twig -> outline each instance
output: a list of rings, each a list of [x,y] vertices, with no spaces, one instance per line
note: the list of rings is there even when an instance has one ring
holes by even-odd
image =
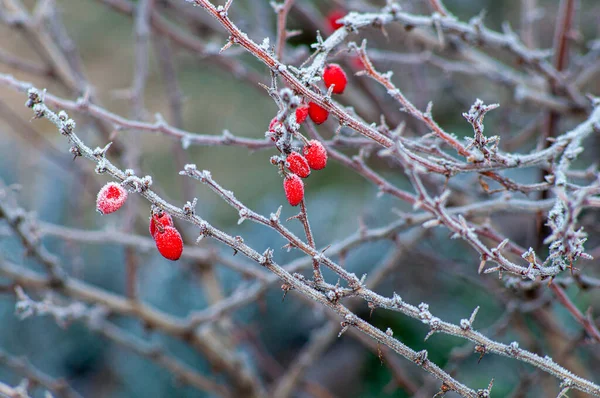
[[[312,232],[310,226],[308,218],[305,200],[303,199],[300,204],[301,212],[296,216],[301,222],[304,228],[308,244],[314,249],[316,249],[316,247]],[[313,278],[316,284],[323,282],[323,278],[318,260],[313,258],[313,266],[314,276]]]
[[[25,358],[14,357],[0,348],[0,364],[1,364],[27,379],[28,381],[49,391],[57,397],[72,398],[81,398],[82,396],[78,393],[63,379],[55,379],[36,368]]]
[[[550,288],[559,301],[571,314],[575,318],[577,322],[583,326],[589,336],[594,339],[598,343],[600,343],[600,332],[591,317],[584,316],[568,297],[562,288],[557,285],[553,283],[550,284]]]
[[[12,68],[37,76],[45,76],[52,77],[52,71],[45,67],[34,63],[28,60],[26,60],[8,53],[1,49],[0,50],[0,62]]]
[[[27,391],[28,385],[27,381],[25,379],[20,385],[16,387],[12,387],[7,384],[0,382],[0,396],[4,396],[8,398],[31,398]]]
[[[275,8],[277,15],[277,34],[275,56],[283,62],[283,53],[285,45],[286,40],[288,36],[286,28],[287,17],[290,10],[294,3],[294,0],[284,0],[283,4],[275,4]]]
[[[69,323],[77,320],[85,323],[90,330],[127,349],[154,362],[168,370],[179,381],[194,387],[202,391],[212,392],[224,397],[232,397],[231,392],[223,386],[203,376],[188,366],[173,358],[160,346],[146,342],[122,330],[106,320],[106,309],[100,306],[88,308],[81,303],[74,302],[65,307],[55,303],[49,298],[37,303],[24,293],[22,289],[17,287],[17,305],[22,319],[35,315],[39,316],[52,315],[60,326],[65,327],[64,321],[68,319]],[[35,369],[30,369],[26,362],[4,357],[0,350],[0,361],[11,360],[8,365],[23,372],[29,380],[33,381],[62,396],[77,398],[81,396],[71,390],[66,383],[53,381]]]
[[[450,15],[447,9],[444,5],[441,0],[429,0],[429,3],[432,9],[440,15],[445,17]]]
[[[46,268],[49,275],[49,284],[56,287],[60,287],[64,285],[67,275],[60,265],[57,258],[46,250],[39,240],[36,240],[29,231],[30,226],[27,219],[27,215],[20,211],[14,211],[5,203],[6,199],[0,195],[0,219],[4,219],[19,238],[27,251]]]

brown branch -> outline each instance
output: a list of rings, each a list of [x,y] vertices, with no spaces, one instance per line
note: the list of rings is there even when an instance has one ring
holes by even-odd
[[[600,343],[600,332],[592,319],[588,316],[584,316],[569,298],[564,291],[564,290],[554,283],[551,283],[549,286],[551,291],[552,291],[559,301],[569,312],[578,323],[581,324],[587,333],[595,342]]]
[[[308,218],[305,200],[304,198],[300,203],[301,209],[300,213],[296,216],[302,224],[305,231],[306,236],[308,245],[315,249],[316,247],[312,232],[310,226]],[[313,270],[314,274],[313,278],[316,284],[323,282],[323,277],[320,268],[319,262],[315,259],[313,259]]]
[[[277,36],[275,48],[275,57],[283,62],[283,53],[288,34],[286,27],[287,25],[287,17],[290,10],[294,3],[294,0],[284,0],[283,4],[276,4],[275,2],[275,7],[277,15]]]
[[[25,72],[37,76],[42,76],[53,77],[53,72],[48,68],[44,66],[34,63],[30,61],[13,55],[1,49],[0,50],[0,62],[10,67],[19,71]]]

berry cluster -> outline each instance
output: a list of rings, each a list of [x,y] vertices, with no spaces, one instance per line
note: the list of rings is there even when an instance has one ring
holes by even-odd
[[[311,174],[311,170],[321,170],[327,165],[327,153],[325,148],[319,141],[315,140],[308,141],[303,136],[302,139],[305,143],[304,147],[300,150],[293,148],[291,144],[291,137],[284,138],[284,127],[275,117],[270,123],[268,136],[276,143],[276,148],[284,155],[273,157],[271,160],[274,165],[279,165],[285,176],[283,184],[286,197],[291,206],[297,206],[302,200],[304,196],[304,184],[301,178],[306,178]],[[310,113],[310,107],[302,105],[296,108],[295,113],[297,123],[302,124]]]
[[[331,89],[331,92],[335,94],[342,94],[346,88],[347,82],[347,77],[345,71],[337,64],[329,64],[325,66],[323,73],[323,81],[327,89]],[[314,123],[321,124],[327,120],[329,113],[328,111],[319,105],[311,101],[308,105],[308,114]]]
[[[327,152],[322,143],[316,140],[309,141],[295,131],[289,134],[290,126],[282,124],[281,116],[272,119],[269,125],[269,131],[267,135],[276,143],[276,148],[284,155],[271,158],[272,164],[281,166],[281,171],[285,176],[283,184],[285,194],[290,205],[295,206],[301,203],[304,197],[304,184],[301,178],[306,178],[311,174],[311,170],[320,170],[326,167],[327,161]],[[295,111],[295,117],[297,124],[302,124],[308,116],[315,124],[321,124],[327,120],[329,112],[315,102],[310,102],[306,105],[298,100],[290,89],[284,89],[280,94],[279,102],[283,110]],[[327,64],[323,71],[323,82],[329,93],[342,94],[347,86],[347,76],[341,67],[337,64]],[[297,150],[292,147],[291,136],[296,135],[301,137],[305,144],[302,150]],[[283,168],[287,166],[287,172]],[[291,129],[295,128],[293,123]]]
[[[309,114],[309,106],[303,105],[296,108],[295,114],[297,123],[300,124],[304,123]],[[270,121],[269,127],[269,132],[271,135],[271,140],[275,142],[280,138],[281,138],[278,132],[277,128],[281,126],[281,123],[277,120],[277,116]],[[312,115],[311,118],[312,120]]]
[[[292,206],[297,206],[302,200],[304,196],[304,183],[300,177],[305,178],[309,176],[312,170],[320,170],[326,167],[327,161],[327,152],[323,145],[318,140],[311,140],[306,143],[301,154],[297,152],[291,152],[287,157],[286,162],[288,169],[291,173],[286,175],[283,184],[285,194],[288,201]]]
[[[166,258],[174,261],[179,259],[183,250],[183,242],[180,234],[174,226],[173,221],[170,215],[161,211],[156,211],[151,215],[149,230],[151,235],[154,239],[158,250],[161,255]],[[101,188],[97,196],[96,207],[101,214],[108,214],[116,211],[123,206],[128,196],[127,190],[121,185],[115,182],[109,182]]]
[[[149,231],[154,240],[155,240],[156,246],[160,254],[167,259],[174,261],[179,259],[183,250],[183,241],[181,235],[175,227],[171,216],[167,213],[159,210],[152,213],[150,220]]]

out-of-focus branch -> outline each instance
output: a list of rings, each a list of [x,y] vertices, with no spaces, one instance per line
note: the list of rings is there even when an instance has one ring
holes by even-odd
[[[0,382],[0,395],[9,398],[31,398],[27,390],[28,388],[28,383],[25,379],[22,383],[15,387],[11,387],[10,385]]]
[[[367,52],[370,59],[375,62],[384,64],[419,65],[425,64],[430,65],[446,73],[483,77],[488,81],[511,88],[517,102],[531,102],[542,107],[562,113],[568,113],[572,111],[572,104],[564,98],[546,93],[539,87],[530,87],[530,77],[507,68],[491,68],[489,63],[476,62],[477,59],[468,58],[463,61],[450,60],[437,55],[430,51],[426,51],[419,53],[401,53],[378,49],[369,49]],[[346,55],[350,59],[355,55]]]
[[[16,357],[0,349],[0,364],[8,368],[15,373],[18,374],[26,379],[32,384],[42,387],[50,392],[57,397],[72,398],[81,398],[82,396],[78,393],[63,379],[55,379],[33,366],[25,357]]]
[[[34,75],[39,76],[46,76],[51,77],[53,72],[49,69],[43,66],[21,58],[13,55],[1,49],[0,50],[0,62],[14,69]]]
[[[66,274],[60,265],[57,257],[48,252],[38,239],[36,239],[30,230],[30,225],[27,220],[27,215],[20,209],[12,209],[6,202],[6,193],[0,191],[0,219],[4,219],[19,238],[25,249],[38,261],[47,269],[49,276],[49,284],[56,287],[60,287],[64,285],[66,278]]]
[[[286,28],[287,24],[287,17],[290,10],[294,3],[294,0],[284,0],[283,4],[276,4],[275,8],[277,15],[277,36],[275,49],[275,54],[277,58],[283,61],[283,53],[286,41],[288,37],[289,33]]]
[[[109,243],[131,247],[135,248],[143,252],[153,250],[155,250],[156,243],[150,238],[114,230],[87,230],[72,228],[54,224],[42,222],[38,222],[34,227],[40,237],[49,236],[59,237],[68,241],[73,241],[92,244],[105,244]],[[182,258],[188,258],[201,263],[213,263],[221,264],[237,272],[246,277],[261,280],[266,279],[267,275],[266,273],[237,261],[232,260],[220,254],[215,250],[196,247],[188,247],[182,254]]]
[[[87,103],[98,103],[97,99],[92,91],[92,86],[85,78],[82,66],[74,44],[67,34],[60,17],[55,7],[55,3],[50,1],[39,2],[32,17],[20,0],[7,0],[0,4],[0,10],[4,9],[11,13],[6,15],[5,22],[9,25],[21,31],[31,45],[34,51],[43,59],[50,69],[50,77],[56,78],[61,83],[70,91],[85,96]],[[105,139],[109,137],[110,131],[102,120],[93,119],[96,126]],[[113,148],[116,153],[121,153],[123,149],[119,142],[115,142]],[[0,12],[0,16],[5,14]]]
[[[239,388],[245,385],[243,379],[248,376],[240,372],[239,365],[235,363],[233,358],[223,355],[225,351],[221,350],[219,344],[215,342],[214,337],[205,331],[197,331],[191,334],[189,333],[184,320],[172,316],[156,309],[141,302],[133,302],[128,299],[79,281],[67,279],[59,292],[76,300],[104,307],[111,313],[136,317],[148,328],[158,330],[177,338],[187,341],[193,346],[206,355],[209,361],[232,376],[234,385],[236,384],[236,377],[240,384]],[[27,289],[31,289],[42,292],[53,289],[52,285],[43,276],[19,266],[0,259],[0,275],[13,280],[15,284]],[[233,369],[237,369],[238,374],[234,373]]]
[[[262,76],[247,68],[241,63],[229,58],[221,56],[213,49],[208,48],[203,42],[171,22],[166,18],[155,8],[151,13],[151,18],[150,22],[153,29],[171,40],[179,46],[185,48],[201,57],[201,59],[215,64],[216,67],[224,69],[237,78],[251,83],[251,87],[258,87],[255,83],[263,80]],[[134,16],[134,4],[127,0],[98,0],[107,5],[120,12],[130,16]]]
[[[597,327],[590,315],[584,316],[579,310],[571,301],[566,294],[562,288],[561,288],[554,283],[550,285],[550,288],[557,298],[560,303],[570,312],[577,322],[581,324],[590,337],[594,339],[598,343],[600,343],[600,332]]]
[[[18,315],[23,319],[35,315],[40,316],[51,315],[61,327],[67,327],[67,322],[80,321],[85,323],[90,330],[98,333],[109,340],[155,362],[172,373],[177,380],[190,385],[200,390],[212,392],[224,397],[231,397],[231,393],[223,386],[203,376],[184,364],[173,358],[161,347],[145,342],[134,336],[129,334],[105,320],[106,312],[104,308],[100,306],[88,308],[81,303],[73,302],[67,306],[63,306],[56,303],[50,297],[41,302],[34,301],[18,286],[16,290]],[[62,391],[58,396],[75,397],[81,397],[62,383],[47,380],[47,376],[41,375],[34,369],[29,369],[27,363],[13,358],[7,365],[14,369],[21,369],[28,379],[42,385],[53,392]],[[0,351],[0,362],[5,360]]]
[[[5,0],[2,6],[10,13],[8,22],[20,30],[30,43],[35,50],[52,69],[52,73],[59,77],[60,81],[72,91],[77,92],[80,88],[70,70],[68,63],[62,55],[60,49],[50,35],[45,30],[42,25],[35,23],[29,16],[26,9],[20,0]]]
[[[33,301],[20,287],[16,289],[18,315],[23,319],[36,315],[40,316],[51,315],[61,327],[67,327],[67,322],[80,321],[84,322],[90,330],[98,333],[109,340],[155,362],[169,371],[180,381],[190,385],[200,390],[212,392],[224,397],[231,397],[231,393],[223,386],[205,377],[186,365],[173,358],[161,347],[145,342],[134,336],[129,334],[105,320],[106,312],[105,308],[99,306],[92,308],[88,308],[81,303],[74,302],[66,306],[55,303],[53,299],[47,298],[41,302]],[[46,380],[42,379],[43,383],[39,383],[53,392],[59,388]],[[76,398],[80,396],[65,387],[60,387],[65,392],[60,396],[74,397]],[[35,378],[31,378],[28,374],[28,379],[36,382],[39,377],[35,372],[30,371]],[[20,363],[13,360],[12,367],[16,367]],[[0,362],[3,358],[0,354]]]
[[[136,7],[134,31],[135,39],[135,61],[133,77],[133,82],[131,90],[132,108],[134,119],[143,120],[144,104],[144,98],[146,82],[149,66],[149,53],[150,31],[149,21],[153,6],[154,0],[139,0]]]

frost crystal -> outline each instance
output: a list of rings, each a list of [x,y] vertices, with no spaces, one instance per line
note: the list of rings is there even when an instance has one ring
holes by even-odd
[[[471,324],[469,320],[465,319],[461,319],[460,324],[461,329],[465,330],[469,330],[471,328]]]
[[[269,37],[265,37],[260,45],[260,46],[263,50],[268,51],[270,47],[270,41]]]
[[[182,147],[184,150],[188,149],[191,143],[191,140],[189,136],[188,135],[184,135],[181,139],[181,143]]]
[[[247,217],[248,213],[246,209],[243,209],[239,211],[239,218],[237,224],[239,225],[243,223]]]

